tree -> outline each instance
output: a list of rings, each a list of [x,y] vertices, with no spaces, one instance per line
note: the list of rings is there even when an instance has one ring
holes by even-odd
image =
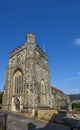
[[[72,103],[72,109],[79,108],[80,108],[80,102],[74,102],[76,103]]]
[[[0,104],[2,104],[3,92],[0,92]]]

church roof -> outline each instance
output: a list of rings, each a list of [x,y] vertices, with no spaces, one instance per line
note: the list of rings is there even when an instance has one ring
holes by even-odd
[[[63,92],[57,88],[52,86],[51,85],[51,89],[55,91],[56,92],[61,93],[59,94],[64,94],[64,92]]]

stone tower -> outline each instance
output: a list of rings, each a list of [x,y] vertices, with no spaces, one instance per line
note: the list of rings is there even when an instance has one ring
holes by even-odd
[[[51,94],[50,79],[50,73],[47,56],[43,51],[36,43],[35,34],[29,33],[29,34],[27,33],[26,37],[26,41],[23,45],[12,51],[11,51],[9,60],[8,65],[6,72],[6,77],[4,89],[3,102],[3,109],[6,110],[16,111],[16,112],[25,110],[30,111],[34,110],[34,111],[40,107],[50,107],[50,98]]]

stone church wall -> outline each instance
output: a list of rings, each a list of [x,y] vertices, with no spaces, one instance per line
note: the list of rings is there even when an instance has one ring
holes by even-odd
[[[30,112],[34,111],[35,112],[33,113],[38,112],[39,108],[44,107],[46,110],[47,106],[48,108],[55,107],[55,102],[57,102],[52,93],[52,89],[50,83],[50,70],[48,60],[48,58],[46,54],[36,43],[35,35],[31,33],[26,35],[27,38],[25,44],[22,45],[15,49],[16,50],[11,51],[7,69],[6,70],[6,77],[4,90],[3,101],[3,109],[6,110],[15,111],[19,112],[20,111],[25,111],[23,110]]]
[[[58,114],[58,111],[55,109],[48,109],[44,108],[46,109],[39,109],[38,112],[38,117],[39,119],[43,119],[49,121],[50,121],[53,116],[53,115]]]

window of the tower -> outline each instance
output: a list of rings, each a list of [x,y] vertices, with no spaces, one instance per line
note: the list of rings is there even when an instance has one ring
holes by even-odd
[[[15,94],[19,94],[23,92],[22,86],[23,82],[23,80],[22,71],[21,73],[18,69],[14,74],[14,88]]]
[[[43,79],[41,81],[41,103],[40,101],[41,106],[45,106],[46,104],[46,96],[45,83]]]
[[[44,80],[41,80],[41,92],[44,93],[45,93],[45,85]]]
[[[20,63],[21,57],[19,54],[17,57],[17,63]]]

